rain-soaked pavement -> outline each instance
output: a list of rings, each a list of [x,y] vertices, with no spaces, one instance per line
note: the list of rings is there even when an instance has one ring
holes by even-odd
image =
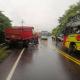
[[[11,79],[12,80],[80,80],[80,66],[69,60],[64,57],[56,52],[56,51],[51,49],[50,46],[54,46],[56,45],[52,44],[52,41],[50,37],[47,41],[40,40],[39,45],[33,46],[29,46],[29,48],[25,50],[19,62],[17,67],[16,68],[14,73]],[[0,80],[6,80],[6,78],[8,75],[13,64],[16,60],[18,56],[19,51],[15,50],[14,49],[15,55],[14,53],[12,54],[11,55],[7,60],[0,64]]]
[[[20,50],[16,49],[13,49],[9,51],[9,55],[10,54],[7,59],[4,59],[6,60],[1,63],[0,64],[0,80],[6,80],[6,78],[9,73],[9,72],[11,69],[19,54],[21,50],[20,48]]]

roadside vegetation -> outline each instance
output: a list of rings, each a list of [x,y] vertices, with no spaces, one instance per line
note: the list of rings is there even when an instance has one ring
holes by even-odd
[[[63,16],[58,19],[59,23],[59,25],[55,28],[52,30],[52,34],[56,36],[57,36],[61,33],[64,28],[65,26],[66,28],[67,23],[69,23],[71,18],[77,15],[79,15],[80,17],[80,2],[77,3],[72,5],[71,5],[68,10],[66,10]]]
[[[0,44],[5,42],[4,35],[4,29],[8,27],[11,27],[11,21],[7,16],[2,13],[2,11],[0,11]],[[1,48],[0,46],[0,62],[2,62],[8,55],[8,51],[6,51],[6,48],[8,47],[6,47]]]
[[[0,43],[3,43],[4,41],[4,29],[8,27],[11,27],[11,20],[5,15],[0,11]]]
[[[8,55],[8,51],[5,49],[8,47],[2,47],[4,48],[0,48],[0,62],[2,62],[5,58],[6,60],[6,58]]]

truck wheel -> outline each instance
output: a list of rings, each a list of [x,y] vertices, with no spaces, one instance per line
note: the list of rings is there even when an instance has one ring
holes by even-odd
[[[39,41],[38,40],[34,41],[37,43],[35,44],[39,44]]]
[[[35,40],[35,44],[39,44],[39,41],[37,40]]]
[[[35,39],[33,39],[32,42],[33,46],[34,45],[38,44],[37,40]]]
[[[29,41],[23,41],[23,47],[26,47],[27,48],[29,44]]]
[[[33,43],[35,46],[36,44],[36,40],[34,38]]]
[[[9,43],[5,43],[10,47],[8,48],[13,48],[14,47],[14,43],[10,42],[7,42]]]
[[[74,44],[72,45],[71,43],[68,50],[69,54],[72,54],[76,52],[76,45]]]

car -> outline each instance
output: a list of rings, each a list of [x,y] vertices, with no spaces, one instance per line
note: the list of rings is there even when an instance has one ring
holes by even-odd
[[[46,36],[41,36],[42,41],[43,40],[47,40],[49,38]]]

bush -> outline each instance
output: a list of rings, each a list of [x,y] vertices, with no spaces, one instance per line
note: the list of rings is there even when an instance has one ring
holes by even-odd
[[[8,55],[8,53],[6,49],[8,47],[2,47],[4,48],[0,48],[0,62],[2,62]]]

